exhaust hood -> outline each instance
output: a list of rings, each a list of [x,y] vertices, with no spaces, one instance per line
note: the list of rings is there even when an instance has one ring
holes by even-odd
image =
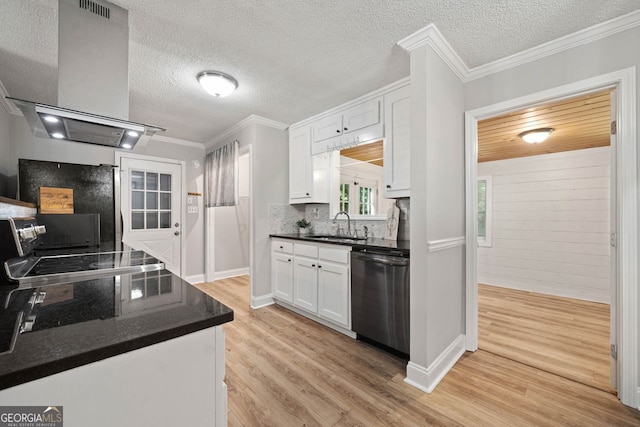
[[[35,136],[128,149],[132,149],[142,136],[166,130],[160,127],[128,121],[129,105],[128,70],[128,52],[129,44],[128,11],[104,0],[59,0],[58,51],[58,106],[49,105],[11,97],[7,97],[22,111]]]

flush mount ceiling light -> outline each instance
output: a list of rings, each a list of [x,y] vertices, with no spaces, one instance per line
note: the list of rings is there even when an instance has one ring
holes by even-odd
[[[218,98],[221,97],[225,97],[231,94],[238,86],[238,82],[231,76],[221,72],[215,71],[203,71],[197,75],[197,79],[205,91]]]
[[[531,144],[535,144],[540,143],[547,139],[551,132],[555,130],[552,128],[540,128],[523,132],[518,135],[521,138],[526,142]]]

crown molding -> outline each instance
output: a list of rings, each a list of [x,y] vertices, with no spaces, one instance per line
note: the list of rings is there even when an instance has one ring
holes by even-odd
[[[433,23],[400,40],[397,44],[408,52],[425,45],[431,46],[435,51],[463,82],[467,82],[485,77],[489,75],[515,67],[570,49],[574,47],[592,42],[635,27],[640,26],[640,9],[627,14],[576,32],[495,61],[472,68],[468,67],[442,35]]]
[[[151,137],[149,141],[156,141],[180,145],[190,147],[192,148],[205,149],[205,145],[203,143],[171,137],[156,134]]]
[[[15,104],[4,97],[8,96],[8,93],[1,81],[0,83],[0,103],[9,114],[21,116],[23,115],[21,111],[14,105]]]
[[[283,130],[288,129],[289,125],[273,120],[256,115],[250,115],[236,124],[226,130],[208,142],[203,145],[206,147],[211,147],[216,145],[225,139],[247,127],[254,125],[264,125],[279,130]]]
[[[413,50],[422,46],[430,46],[438,55],[458,77],[461,81],[466,81],[469,69],[464,62],[455,51],[433,23],[404,38],[397,43],[401,47],[410,53]]]
[[[537,60],[574,47],[592,42],[629,29],[636,27],[640,25],[640,9],[630,13],[595,25],[515,54],[471,69],[467,72],[465,81],[475,80],[502,71]]]

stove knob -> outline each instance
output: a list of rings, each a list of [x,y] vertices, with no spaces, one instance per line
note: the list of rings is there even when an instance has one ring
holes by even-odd
[[[46,232],[46,227],[43,225],[37,225],[39,226],[35,226],[35,230],[36,234],[40,235],[41,234],[45,234]]]
[[[29,228],[24,228],[20,230],[19,231],[19,235],[22,241],[31,240],[35,239],[37,235],[36,232],[33,227]]]

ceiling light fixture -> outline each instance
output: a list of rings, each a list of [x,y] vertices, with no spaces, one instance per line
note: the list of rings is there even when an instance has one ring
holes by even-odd
[[[228,96],[237,89],[238,83],[232,76],[218,71],[204,71],[197,74],[197,79],[205,91],[218,98]]]
[[[540,129],[535,129],[523,132],[518,135],[521,138],[527,143],[534,144],[540,143],[547,139],[551,132],[555,130],[552,128],[538,128]]]

